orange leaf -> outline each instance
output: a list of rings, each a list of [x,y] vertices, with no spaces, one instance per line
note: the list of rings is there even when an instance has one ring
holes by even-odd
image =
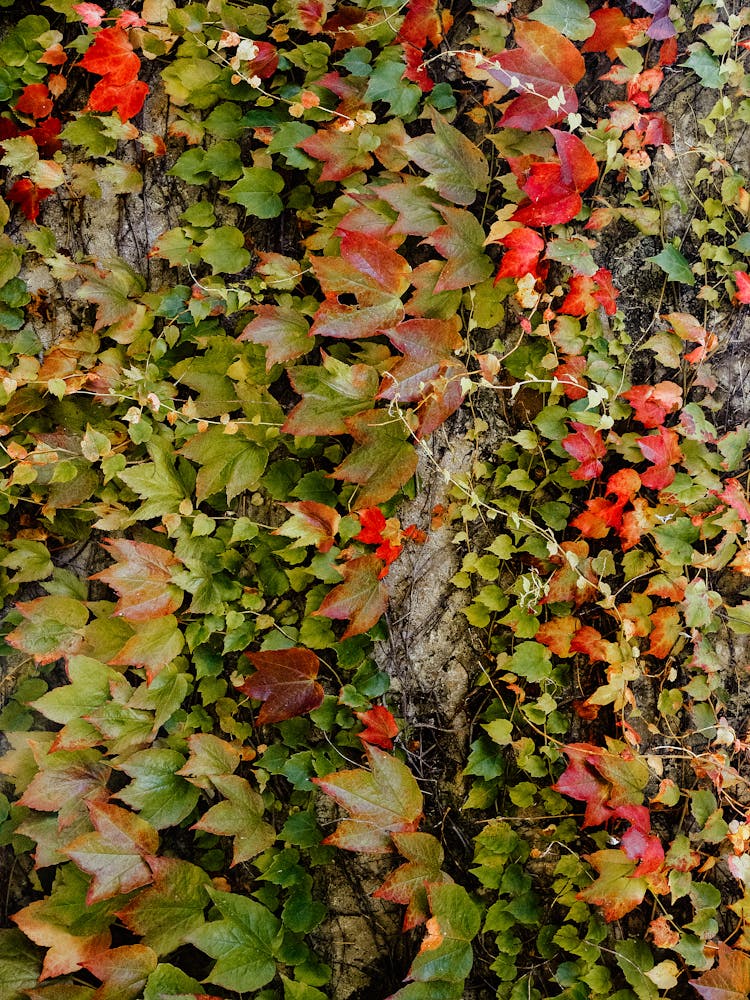
[[[702,974],[698,979],[690,981],[690,985],[697,991],[704,1000],[745,1000],[750,994],[750,955],[721,943],[718,946],[719,961],[716,967]]]
[[[102,545],[117,562],[89,578],[106,582],[120,596],[114,614],[132,622],[144,622],[167,615],[178,609],[182,602],[183,592],[170,582],[173,572],[183,565],[169,550],[149,543],[109,538]]]

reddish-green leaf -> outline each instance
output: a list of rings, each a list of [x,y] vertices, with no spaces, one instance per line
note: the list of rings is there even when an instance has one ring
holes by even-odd
[[[745,952],[722,943],[718,944],[718,963],[716,967],[704,973],[695,980],[691,980],[690,984],[704,1000],[745,1000],[750,994],[750,956]]]
[[[406,858],[407,862],[391,873],[373,895],[406,906],[403,928],[406,932],[425,922],[430,914],[426,885],[453,881],[441,868],[445,856],[439,841],[430,834],[415,832],[410,833],[393,833],[392,838],[398,852]]]
[[[309,324],[303,315],[296,310],[288,307],[273,305],[259,305],[254,308],[255,318],[246,325],[239,338],[240,342],[247,340],[266,346],[266,368],[295,359],[308,353],[315,344],[309,334]]]
[[[293,516],[272,533],[294,539],[291,548],[313,545],[322,553],[328,552],[333,545],[341,519],[340,515],[333,507],[314,501],[303,501],[282,504]]]
[[[624,852],[618,849],[609,849],[596,852],[586,857],[598,874],[597,878],[589,887],[578,893],[578,898],[601,907],[605,920],[612,921],[619,919],[637,907],[642,901],[648,886],[646,878],[633,876],[636,866],[636,862],[628,858]]]
[[[346,418],[372,407],[378,387],[378,375],[376,369],[364,364],[348,365],[329,355],[322,354],[322,365],[294,367],[288,370],[289,379],[294,389],[303,398],[288,415],[282,429],[286,433],[297,435],[319,435],[348,433]]]
[[[82,602],[72,598],[58,595],[39,597],[33,601],[17,603],[16,608],[25,618],[7,637],[7,642],[12,646],[33,657],[36,663],[43,665],[63,657],[67,658],[77,652],[83,644],[83,629],[89,619],[89,612]]]
[[[387,589],[381,578],[383,563],[376,555],[367,555],[350,560],[339,567],[345,582],[334,587],[326,596],[314,615],[322,615],[335,620],[348,620],[349,624],[342,638],[347,638],[364,633],[377,623],[385,611],[388,599]]]
[[[139,622],[137,631],[133,635],[109,662],[115,666],[146,666],[149,683],[165,667],[179,655],[184,645],[184,637],[174,616],[170,614],[150,621]]]
[[[232,774],[239,765],[242,758],[240,751],[230,743],[212,734],[197,733],[190,735],[187,739],[190,755],[184,766],[175,773],[185,777],[194,784],[207,790],[212,787],[212,781],[215,776],[221,777]]]
[[[84,963],[84,967],[102,982],[95,994],[94,1000],[137,1000],[141,996],[149,976],[157,966],[157,955],[151,948],[141,944],[123,946],[103,952]]]
[[[489,182],[489,170],[487,160],[476,146],[460,131],[448,123],[437,111],[430,109],[434,135],[425,134],[410,140],[405,148],[409,158],[429,174],[424,183],[446,199],[460,205],[469,205],[473,203],[477,193],[487,190]]]
[[[421,817],[423,801],[421,792],[414,777],[408,767],[396,758],[374,747],[365,747],[371,770],[360,768],[340,772],[312,780],[350,814],[324,842],[347,850],[376,853],[393,851],[391,834],[415,831]]]
[[[316,654],[309,650],[301,648],[262,651],[246,654],[257,672],[237,685],[241,693],[264,702],[257,720],[260,725],[283,721],[312,711],[320,705],[324,696],[323,688],[315,679],[318,673],[320,662]]]
[[[409,430],[399,418],[384,410],[370,410],[346,419],[347,428],[357,444],[332,474],[334,478],[357,484],[361,487],[353,498],[353,507],[358,510],[377,505],[392,498],[399,488],[405,484],[416,471],[418,460],[416,451],[409,439]]]
[[[261,795],[251,787],[248,781],[237,774],[223,777],[214,776],[213,783],[224,799],[210,808],[192,828],[205,831],[216,835],[233,837],[233,853],[232,866],[251,859],[273,845],[276,839],[275,829],[263,819],[265,806]]]
[[[320,177],[321,181],[340,181],[355,173],[369,169],[373,164],[371,138],[365,130],[359,129],[348,132],[341,131],[337,125],[322,127],[314,134],[296,144],[314,159],[324,162]]]
[[[134,814],[111,804],[90,802],[88,808],[94,832],[82,835],[67,846],[66,852],[82,870],[94,876],[86,900],[91,903],[110,898],[119,894],[125,894],[152,881],[151,871],[143,859],[144,854],[152,855],[157,851],[159,842],[158,833],[147,823]]]
[[[168,615],[179,608],[183,596],[182,591],[170,583],[173,572],[183,565],[169,550],[150,543],[110,538],[101,544],[117,562],[90,578],[105,581],[120,596],[114,614],[133,622],[145,622]]]

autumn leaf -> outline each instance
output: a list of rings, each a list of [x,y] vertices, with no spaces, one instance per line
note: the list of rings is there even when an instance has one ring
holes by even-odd
[[[323,616],[336,620],[348,620],[349,623],[342,637],[344,639],[366,632],[378,622],[386,610],[388,598],[387,590],[382,580],[383,563],[376,555],[366,555],[348,561],[338,567],[345,581],[331,589],[313,615]]]
[[[356,510],[377,505],[391,499],[398,489],[406,483],[416,471],[418,460],[417,452],[409,439],[409,430],[403,421],[392,415],[386,410],[367,410],[345,420],[346,426],[356,445],[331,474],[333,478],[360,485],[351,504]]]
[[[273,534],[293,539],[291,548],[314,545],[320,553],[327,553],[333,545],[341,519],[340,515],[333,507],[314,501],[301,501],[282,504],[292,516],[282,525],[273,531]]]
[[[18,205],[28,221],[35,222],[39,214],[40,203],[53,194],[53,190],[37,186],[28,178],[21,178],[14,183],[4,196],[6,200]]]
[[[616,300],[620,293],[613,285],[611,272],[605,268],[601,268],[593,275],[573,275],[570,280],[568,293],[557,311],[563,315],[584,316],[596,311],[601,305],[604,309],[607,315],[614,315],[617,310]]]
[[[263,820],[265,805],[261,795],[251,787],[247,780],[237,775],[229,775],[224,777],[214,776],[212,782],[224,799],[207,810],[201,818],[191,829],[202,830],[218,836],[231,836],[233,840],[232,866],[251,859],[273,845],[276,840],[276,831],[271,825]]]
[[[133,622],[145,622],[170,614],[179,608],[183,598],[183,592],[171,583],[172,572],[183,565],[169,550],[149,543],[110,538],[101,544],[116,561],[113,565],[91,577],[91,579],[102,580],[114,589],[119,597],[114,614]]]
[[[258,724],[263,725],[278,722],[308,713],[320,705],[324,696],[323,688],[316,680],[320,662],[316,654],[309,650],[300,648],[254,652],[246,654],[257,672],[236,685],[241,692],[247,696],[264,702],[258,716]]]
[[[479,931],[481,924],[481,911],[472,901],[466,889],[450,882],[436,882],[428,886],[427,891],[432,917],[427,921],[425,937],[409,971],[409,977],[417,982],[429,982],[437,979],[461,983],[470,972],[473,958],[471,941]]]
[[[39,768],[28,784],[18,804],[40,811],[57,813],[61,832],[84,813],[87,802],[106,801],[109,795],[107,784],[112,769],[103,759],[98,750],[87,748],[47,753],[32,739],[30,745]]]
[[[103,77],[107,77],[112,85],[127,86],[137,79],[140,68],[140,59],[135,53],[126,33],[122,28],[110,27],[97,32],[94,40],[81,59],[79,65],[90,72]]]
[[[616,849],[606,849],[585,857],[598,873],[597,879],[587,888],[578,893],[579,899],[599,906],[606,921],[610,922],[621,918],[634,909],[642,902],[649,884],[645,877],[634,877],[636,862],[628,858],[623,851]]]
[[[73,598],[59,595],[50,595],[27,602],[16,603],[16,609],[23,617],[22,621],[7,637],[7,642],[12,646],[33,657],[36,663],[43,665],[63,657],[67,658],[75,654],[83,644],[84,627],[89,620],[89,611],[83,603]]]
[[[467,206],[473,203],[478,192],[486,191],[489,183],[489,172],[487,161],[476,145],[431,107],[429,111],[434,134],[425,134],[412,139],[406,144],[406,153],[410,159],[429,174],[424,182],[426,186],[436,191],[445,199],[459,205]]]
[[[393,756],[372,746],[365,747],[370,770],[359,768],[334,773],[324,778],[312,778],[313,782],[350,814],[324,842],[344,849],[369,853],[382,853],[394,850],[391,834],[414,832],[422,815],[422,794],[413,775],[406,765]]]
[[[212,781],[215,776],[223,777],[234,773],[242,759],[242,755],[236,746],[210,733],[195,733],[187,737],[189,756],[185,764],[176,773],[202,788],[208,790],[212,788]]]
[[[358,719],[366,727],[358,735],[363,742],[376,746],[388,751],[392,749],[393,739],[399,732],[399,727],[390,711],[383,706],[377,705],[367,711],[355,713]]]
[[[677,434],[672,430],[660,426],[657,434],[637,439],[637,443],[645,459],[653,463],[650,467],[640,474],[641,482],[647,487],[655,489],[662,489],[671,484],[675,477],[674,464],[682,460],[683,456],[679,446]]]
[[[539,21],[524,21],[514,20],[515,41],[518,47],[504,51],[479,64],[479,68],[487,71],[495,79],[508,88],[523,91],[520,96],[511,101],[498,124],[502,127],[518,128],[527,132],[553,125],[578,109],[578,102],[574,87],[584,77],[585,67],[583,58],[574,44],[553,28]]]
[[[95,831],[78,837],[67,846],[65,853],[84,871],[93,876],[86,902],[93,903],[126,893],[152,882],[152,872],[144,860],[144,855],[152,855],[158,850],[159,836],[151,826],[132,812],[107,803],[89,802],[87,807]]]
[[[629,47],[636,36],[648,26],[647,19],[632,20],[625,16],[619,8],[606,7],[590,13],[590,17],[594,20],[596,26],[593,34],[582,44],[582,52],[605,52],[613,62],[619,58],[619,50]]]
[[[570,473],[573,478],[579,480],[589,480],[598,477],[603,470],[603,465],[600,459],[605,455],[607,450],[600,431],[589,425],[572,420],[571,425],[574,432],[562,439],[561,444],[568,453],[579,462],[579,466]]]
[[[303,315],[295,309],[276,305],[258,305],[254,307],[255,318],[246,325],[238,339],[264,345],[266,349],[266,368],[270,369],[274,365],[296,359],[312,350],[314,343],[309,334],[309,324]]]
[[[32,83],[25,87],[15,106],[15,110],[36,119],[46,118],[52,112],[53,106],[48,86],[43,83]]]
[[[734,301],[738,304],[750,304],[750,276],[746,271],[735,270],[734,272],[737,289],[734,296]]]
[[[283,432],[296,435],[344,434],[348,432],[346,419],[362,411],[371,409],[377,392],[379,378],[375,368],[364,364],[348,365],[322,352],[322,364],[289,368],[287,373],[292,386],[303,399],[290,412],[282,428]]]
[[[496,280],[508,277],[523,277],[530,272],[536,279],[545,277],[549,265],[540,264],[540,258],[546,244],[543,238],[535,231],[524,226],[519,226],[498,241],[506,250],[496,276]]]
[[[149,87],[145,82],[136,80],[125,85],[112,83],[107,75],[93,87],[89,96],[87,108],[92,111],[105,112],[116,110],[123,122],[128,121],[141,111],[149,92]]]
[[[511,218],[515,221],[534,226],[558,224],[569,221],[577,215],[582,206],[581,193],[598,179],[598,170],[596,161],[584,144],[577,136],[554,129],[549,129],[555,140],[558,162],[539,162],[531,164],[527,176],[518,183],[528,199],[521,203]]]
[[[322,182],[343,180],[352,174],[368,170],[373,164],[371,137],[362,129],[344,132],[337,125],[321,128],[313,135],[298,142],[297,146],[310,156],[324,164],[320,176]]]
[[[621,394],[633,406],[635,418],[646,428],[654,428],[662,425],[667,415],[680,409],[682,402],[682,390],[676,383],[669,381],[663,381],[653,385],[643,385],[635,386]]]
[[[406,13],[397,37],[403,49],[406,68],[403,77],[416,83],[424,93],[430,92],[435,86],[424,64],[424,49],[428,40],[435,48],[442,41],[444,32],[452,22],[452,16],[446,11],[440,11],[437,0],[408,0]]]
[[[102,982],[95,994],[96,1000],[139,1000],[150,975],[157,966],[157,955],[151,948],[143,944],[121,946],[101,953],[83,963],[84,967]]]
[[[697,364],[703,361],[718,345],[718,339],[716,335],[704,328],[696,318],[689,314],[681,313],[669,313],[661,317],[669,323],[673,331],[684,341],[696,343],[700,345],[685,355],[685,359],[692,364]]]
[[[460,289],[467,286],[477,284],[490,276],[493,270],[492,263],[484,251],[485,237],[484,229],[472,212],[450,206],[444,206],[439,209],[446,224],[437,228],[424,242],[435,247],[446,260],[434,289],[436,293]]]
[[[444,859],[444,853],[439,841],[429,833],[392,833],[392,838],[397,851],[408,860],[389,875],[381,886],[373,892],[373,896],[406,906],[402,930],[408,931],[425,922],[430,915],[427,887],[429,885],[451,882],[450,876],[441,870]]]
[[[690,984],[704,1000],[745,1000],[750,994],[750,957],[746,952],[730,947],[724,943],[718,943],[718,963],[716,967],[705,972],[695,980],[690,980]]]

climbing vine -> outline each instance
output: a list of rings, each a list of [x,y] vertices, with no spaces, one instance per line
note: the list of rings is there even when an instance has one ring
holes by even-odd
[[[653,0],[617,5],[551,0],[514,13],[512,3],[278,1],[274,4],[153,0],[113,10],[71,0],[47,0],[6,19],[0,43],[0,435],[0,563],[6,660],[0,843],[17,856],[0,943],[0,979],[10,1000],[317,999],[335,989],[320,941],[327,914],[315,877],[342,850],[392,859],[373,896],[401,906],[413,957],[381,991],[401,1000],[700,997],[727,1000],[750,994],[748,737],[734,708],[726,664],[750,632],[750,515],[745,466],[750,429],[737,425],[716,358],[745,317],[750,298],[750,198],[739,155],[750,114],[750,10],[717,0],[694,7]],[[372,650],[385,637],[391,567],[447,527],[462,562],[452,581],[478,645],[473,737],[462,785],[463,845],[449,838],[413,768],[419,737],[402,718]],[[60,220],[105,197],[127,204],[165,174],[175,193],[170,228],[149,241],[147,257],[80,256],[66,247]],[[439,433],[466,434],[476,451],[465,471],[445,474],[445,498],[426,523],[408,523],[403,502],[418,495]],[[686,150],[673,139],[674,81],[699,86],[713,99]],[[653,294],[633,307],[613,261],[623,240]],[[64,310],[66,333],[49,336],[52,310]],[[76,571],[83,554],[98,570],[83,580]],[[151,132],[159,100],[168,128]]]

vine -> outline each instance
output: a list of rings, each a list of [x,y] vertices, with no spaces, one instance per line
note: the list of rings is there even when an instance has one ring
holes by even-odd
[[[10,22],[0,41],[0,325],[1,575],[8,698],[2,714],[8,796],[0,796],[0,842],[19,857],[8,892],[13,926],[0,931],[0,978],[11,1000],[220,1000],[235,996],[313,1000],[336,988],[320,945],[327,914],[315,877],[341,850],[396,859],[372,896],[401,906],[416,954],[383,989],[399,1000],[455,1000],[480,987],[500,998],[698,996],[723,1000],[749,994],[747,737],[727,686],[727,653],[750,632],[750,509],[745,482],[748,427],[736,426],[713,359],[750,302],[748,193],[737,150],[750,112],[748,10],[717,2],[679,11],[660,0],[639,0],[639,9],[552,0],[513,20],[510,2],[448,10],[433,0],[370,4],[145,1],[135,10],[47,0]],[[462,614],[483,640],[472,703],[478,706],[462,808],[472,861],[447,836],[414,769],[416,736],[399,717],[373,646],[386,635],[389,570],[440,526],[450,526],[462,563],[451,584],[467,595]],[[168,229],[128,256],[83,256],[65,247],[59,219],[103,198],[128,205],[166,175],[177,191]],[[467,427],[477,452],[465,474],[445,473],[446,497],[429,523],[405,524],[402,502],[417,495],[438,429]],[[697,82],[713,98],[687,150],[674,140],[669,114],[676,79]],[[614,249],[626,239],[655,293],[630,305]],[[167,134],[148,131],[153,101],[169,105]],[[54,310],[65,311],[64,335],[49,335]],[[495,439],[489,425],[503,406],[505,430]],[[81,580],[81,559],[99,570]]]

